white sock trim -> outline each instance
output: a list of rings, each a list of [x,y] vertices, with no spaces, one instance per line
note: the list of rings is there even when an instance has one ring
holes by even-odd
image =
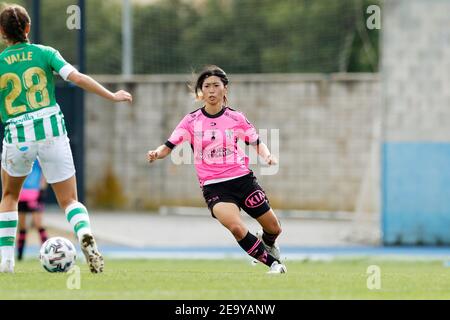
[[[77,223],[79,223],[81,221],[85,221],[89,223],[90,225],[90,222],[89,215],[80,213],[72,217],[71,221],[68,222],[74,227]]]
[[[78,208],[82,208],[86,210],[87,213],[87,209],[82,203],[78,202],[75,202],[73,203],[66,208],[65,211],[66,217],[68,214],[68,213],[74,209]]]
[[[11,221],[18,220],[18,211],[13,211],[9,212],[0,212],[0,221]]]
[[[14,228],[0,228],[0,237],[16,237],[16,233],[17,229],[16,227]]]

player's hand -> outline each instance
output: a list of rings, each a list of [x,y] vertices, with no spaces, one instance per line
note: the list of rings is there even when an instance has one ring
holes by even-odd
[[[265,160],[268,165],[276,165],[278,164],[278,160],[275,156],[271,155],[269,155]]]
[[[147,155],[147,159],[149,163],[151,163],[158,159],[158,152],[155,150],[150,150],[152,151],[148,151]]]
[[[120,90],[116,92],[115,91],[113,100],[116,102],[120,102],[125,101],[132,102],[132,95],[129,93],[123,90]]]

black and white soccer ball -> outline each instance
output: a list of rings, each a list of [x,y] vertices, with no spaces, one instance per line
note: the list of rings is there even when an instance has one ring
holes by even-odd
[[[54,273],[55,272],[66,272],[75,265],[76,257],[76,250],[73,244],[68,239],[61,237],[52,237],[42,244],[40,251],[40,260],[41,264],[46,271]]]

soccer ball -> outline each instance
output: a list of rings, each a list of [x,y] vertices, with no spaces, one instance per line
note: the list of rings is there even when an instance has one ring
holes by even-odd
[[[40,261],[44,269],[51,273],[58,272],[66,272],[75,264],[76,256],[76,250],[74,246],[68,239],[61,237],[54,237],[49,239],[41,245],[40,254]]]

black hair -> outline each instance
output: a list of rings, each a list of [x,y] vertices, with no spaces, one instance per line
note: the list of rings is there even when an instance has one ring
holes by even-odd
[[[2,10],[0,14],[0,26],[2,27],[4,35],[3,36],[9,41],[13,43],[19,43],[28,42],[27,34],[26,36],[25,32],[25,27],[32,22],[25,8],[19,5],[13,4],[15,5],[6,5]]]
[[[222,69],[215,65],[208,65],[204,67],[204,68],[198,76],[194,87],[193,85],[193,90],[196,98],[198,99],[201,96],[198,94],[202,91],[202,87],[204,82],[208,77],[215,76],[219,77],[224,86],[228,85],[229,81],[227,76],[225,72]],[[225,98],[225,103],[227,100],[225,96]]]

